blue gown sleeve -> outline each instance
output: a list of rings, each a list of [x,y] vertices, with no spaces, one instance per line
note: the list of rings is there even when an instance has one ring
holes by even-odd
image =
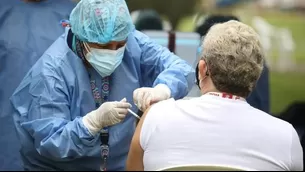
[[[195,81],[195,72],[193,68],[184,60],[172,53],[166,48],[158,44],[153,42],[149,37],[138,31],[134,33],[142,52],[141,57],[141,72],[143,81],[152,83],[153,87],[159,84],[166,84],[170,88],[171,92],[171,97],[178,99],[182,98],[186,96],[193,86]]]
[[[33,78],[31,75],[36,75],[32,71],[25,79],[17,89],[11,98],[11,101],[14,108],[14,118],[17,119],[17,129],[19,126],[19,134],[28,135],[33,139],[33,143],[37,151],[40,155],[52,160],[61,162],[64,161],[70,161],[80,157],[89,156],[93,149],[97,144],[98,137],[92,136],[82,122],[81,117],[71,119],[69,101],[70,97],[67,90],[67,87],[63,80],[56,76],[46,76],[39,74]]]

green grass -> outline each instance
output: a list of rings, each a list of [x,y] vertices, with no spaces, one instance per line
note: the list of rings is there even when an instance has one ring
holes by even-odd
[[[305,101],[305,74],[299,73],[279,73],[271,72],[270,75],[270,80],[271,108],[271,112],[273,113],[277,113],[281,112],[288,107],[288,105],[296,101]]]
[[[281,73],[271,72],[270,77],[271,105],[271,109],[272,113],[278,113],[286,109],[288,105],[296,101],[305,101],[305,73]],[[267,11],[258,14],[265,19],[271,24],[277,27],[282,27],[290,29],[295,42],[296,48],[294,53],[294,57],[297,63],[302,64],[305,68],[305,23],[304,16],[291,12]]]
[[[296,14],[298,13],[287,12],[267,11],[268,12],[261,13],[260,16],[264,18],[271,24],[277,27],[281,27],[290,29],[296,45],[295,55],[294,55],[297,62],[305,64],[305,24],[304,15]]]
[[[290,104],[296,101],[305,101],[305,73],[284,73],[270,72],[270,83],[271,105],[271,112],[274,114],[281,112],[287,108]],[[296,44],[296,49],[294,53],[295,58],[297,63],[305,65],[305,23],[304,16],[299,15],[294,13],[282,12],[270,11],[268,12],[260,12],[259,15],[264,18],[273,25],[280,27],[285,27],[290,29]],[[182,19],[179,25],[177,30],[184,31],[194,31],[193,18],[194,17],[190,16]],[[252,16],[246,16],[250,18]]]

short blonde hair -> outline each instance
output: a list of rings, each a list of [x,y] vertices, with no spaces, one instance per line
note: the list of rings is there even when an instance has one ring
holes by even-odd
[[[256,84],[256,83],[260,76],[263,68],[264,58],[263,50],[257,33],[249,26],[240,22],[232,20],[221,24],[217,24],[212,27],[211,28],[204,39],[202,46],[202,58],[205,59],[210,73],[210,76],[217,90],[228,93],[234,94],[239,96],[246,97],[251,93]]]

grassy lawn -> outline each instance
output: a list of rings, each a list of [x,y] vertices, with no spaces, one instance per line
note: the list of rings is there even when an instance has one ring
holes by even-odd
[[[271,11],[267,11],[269,12],[260,13],[260,16],[264,18],[271,24],[278,27],[287,28],[292,32],[292,35],[295,42],[296,47],[295,54],[295,58],[297,62],[305,64],[305,23],[304,16],[299,15],[295,13],[281,12]]]
[[[290,104],[295,101],[305,101],[305,73],[277,73],[273,72],[270,74],[271,98],[271,108],[273,113],[278,113],[284,109]],[[294,13],[282,12],[272,11],[268,11],[260,14],[260,16],[266,19],[270,23],[275,26],[280,27],[284,27],[290,29],[292,33],[296,46],[296,51],[295,49],[294,57],[298,64],[302,64],[305,68],[305,23],[304,16],[299,15]]]
[[[282,111],[290,104],[296,101],[305,101],[305,73],[282,73],[270,72],[270,80],[271,102],[271,113],[278,113]],[[294,55],[296,60],[298,64],[303,64],[305,68],[305,22],[304,17],[297,14],[284,12],[269,11],[267,12],[260,12],[259,15],[264,18],[273,25],[280,27],[284,27],[289,28],[292,32],[296,45],[296,49]],[[193,18],[191,17],[187,17],[182,19],[179,26],[178,25],[178,30],[183,31],[193,31],[194,26],[192,22]]]
[[[290,104],[296,101],[305,101],[305,74],[297,73],[285,73],[283,74],[272,72],[270,74],[270,80],[271,102],[271,109],[272,113],[278,113],[282,111]]]

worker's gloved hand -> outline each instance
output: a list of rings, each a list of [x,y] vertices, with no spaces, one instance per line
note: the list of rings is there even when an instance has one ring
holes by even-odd
[[[102,128],[114,125],[122,121],[125,117],[128,112],[127,109],[131,108],[131,104],[129,104],[126,100],[126,98],[125,98],[119,102],[118,101],[110,102],[106,102],[102,104],[99,108],[89,113],[85,116],[83,118],[83,123],[88,129],[92,135],[94,135],[98,133]]]
[[[136,89],[133,93],[133,99],[136,106],[143,112],[151,105],[154,103],[156,103],[163,100],[169,99],[171,95],[171,91],[166,84],[159,84],[154,87],[155,88],[145,87]]]

